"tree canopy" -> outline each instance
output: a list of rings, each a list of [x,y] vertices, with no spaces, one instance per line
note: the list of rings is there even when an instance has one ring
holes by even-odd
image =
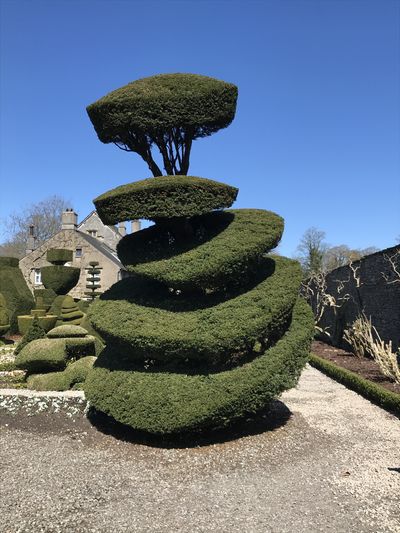
[[[61,218],[62,212],[71,205],[67,200],[57,195],[52,195],[36,203],[31,204],[17,212],[12,213],[2,222],[7,230],[7,241],[0,245],[0,256],[6,256],[23,257],[25,254],[30,224],[34,226],[34,231],[37,246],[39,246],[61,229]]]
[[[99,138],[104,143],[113,143],[121,149],[138,153],[148,165],[154,176],[159,176],[163,173],[152,155],[152,147],[157,146],[161,154],[166,175],[188,174],[190,153],[193,140],[210,135],[230,124],[234,118],[238,91],[235,85],[220,80],[200,75],[176,73],[178,74],[163,74],[137,80],[110,93],[87,107],[87,112]]]

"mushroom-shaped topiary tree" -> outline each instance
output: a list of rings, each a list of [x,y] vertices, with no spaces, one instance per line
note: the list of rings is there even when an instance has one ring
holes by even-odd
[[[283,219],[273,212],[256,209],[225,209],[231,206],[238,192],[236,188],[212,180],[181,176],[168,176],[139,181],[113,189],[95,200],[96,209],[105,224],[145,217],[155,222],[154,226],[124,237],[118,244],[118,256],[132,275],[116,283],[89,307],[88,317],[106,341],[106,348],[99,357],[85,383],[86,396],[94,408],[135,429],[157,435],[175,434],[227,426],[263,409],[283,391],[295,385],[307,359],[314,327],[311,309],[298,295],[302,275],[300,265],[294,260],[265,254],[277,245],[283,232]],[[169,108],[164,112],[161,104],[147,109],[155,123],[160,114],[160,133],[168,119]],[[190,115],[191,104],[196,117],[198,99],[184,101],[185,110]],[[121,103],[120,120],[129,123],[128,109]],[[201,79],[191,78],[195,88],[197,79],[201,88]]]
[[[143,158],[154,176],[161,176],[162,172],[152,155],[152,145],[157,146],[161,154],[166,175],[188,174],[190,153],[193,140],[210,135],[227,126],[232,122],[236,111],[237,89],[235,85],[205,76],[178,73],[157,75],[135,81],[110,93],[87,107],[87,111],[100,140],[104,143],[113,143],[123,150],[135,152]]]

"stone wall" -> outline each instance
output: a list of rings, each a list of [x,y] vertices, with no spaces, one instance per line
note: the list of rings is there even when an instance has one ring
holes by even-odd
[[[327,307],[318,325],[326,332],[321,334],[322,339],[331,343],[336,346],[347,348],[342,338],[344,329],[351,325],[362,312],[371,320],[382,339],[387,342],[392,340],[393,350],[397,351],[400,345],[400,244],[365,257],[349,266],[340,267],[326,275],[326,293],[334,298],[339,307]],[[316,296],[311,298],[310,302],[315,311],[316,305]]]

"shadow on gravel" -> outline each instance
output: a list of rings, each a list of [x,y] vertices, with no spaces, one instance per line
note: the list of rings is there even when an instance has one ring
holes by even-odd
[[[283,402],[276,400],[271,403],[267,409],[243,421],[236,423],[228,428],[210,431],[202,433],[189,433],[177,435],[161,436],[152,435],[145,432],[137,431],[90,407],[87,416],[92,425],[98,430],[103,433],[112,436],[121,441],[161,448],[187,448],[205,446],[213,444],[219,444],[238,439],[243,437],[260,434],[268,431],[272,431],[284,426],[288,422],[293,414]]]

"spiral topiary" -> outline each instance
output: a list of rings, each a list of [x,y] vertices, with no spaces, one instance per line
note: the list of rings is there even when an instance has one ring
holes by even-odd
[[[283,219],[272,212],[251,209],[215,210],[231,206],[238,190],[214,181],[177,175],[146,180],[114,189],[94,201],[104,223],[113,223],[131,218],[149,218],[155,221],[155,226],[124,237],[118,245],[119,258],[132,275],[112,286],[88,310],[89,321],[107,342],[85,382],[85,395],[94,408],[135,429],[155,435],[168,435],[224,427],[262,410],[283,391],[295,385],[308,357],[313,331],[313,319],[310,307],[298,297],[302,273],[297,261],[265,254],[279,243],[283,230]],[[147,200],[143,200],[144,186]]]

